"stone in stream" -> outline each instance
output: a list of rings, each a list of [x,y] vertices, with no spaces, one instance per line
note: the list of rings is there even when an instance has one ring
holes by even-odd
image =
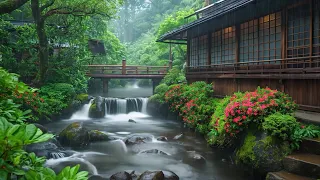
[[[140,152],[140,154],[153,154],[166,155],[170,156],[170,154],[157,149],[151,149],[149,150],[145,150]]]
[[[199,166],[197,165],[202,165],[206,164],[206,161],[204,157],[195,151],[187,151],[187,155],[186,156],[183,160],[185,162],[192,165]]]
[[[37,123],[33,123],[33,125],[34,125],[38,128],[44,133],[47,133],[48,132],[47,128],[42,125]]]
[[[103,118],[105,115],[105,109],[104,107],[105,99],[100,96],[96,97],[90,107],[89,112],[89,117],[92,118]]]
[[[128,122],[134,123],[138,123],[132,119],[129,119]]]
[[[96,130],[90,130],[89,133],[90,138],[90,142],[104,141],[113,140],[112,138],[108,138],[110,137],[106,134],[100,131]]]
[[[84,126],[82,122],[74,122],[65,128],[59,135],[59,140],[62,145],[64,145],[74,147],[79,147],[88,145],[90,140],[90,136],[88,131]]]
[[[99,175],[93,175],[91,176],[90,176],[88,180],[108,180],[108,178],[105,178]]]
[[[164,175],[165,174],[161,171],[146,171],[138,177],[138,180],[165,180]]]
[[[163,136],[161,136],[156,139],[159,141],[168,141],[167,137]]]
[[[179,179],[178,175],[171,171],[162,171],[164,175],[164,180],[179,180]]]
[[[178,135],[177,135],[172,139],[176,140],[181,139],[183,137],[183,133],[182,133]]]
[[[124,172],[119,172],[115,174],[113,174],[110,178],[110,180],[132,180],[132,179],[131,175],[127,172],[123,171]]]
[[[153,136],[148,134],[133,134],[123,140],[124,141],[126,145],[132,145],[144,143],[149,142],[151,142],[153,138]]]

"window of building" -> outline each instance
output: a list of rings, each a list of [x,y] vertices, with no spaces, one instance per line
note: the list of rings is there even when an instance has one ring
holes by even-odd
[[[314,2],[313,10],[314,14],[313,19],[313,55],[315,56],[319,56],[320,54],[320,1],[316,0]]]
[[[309,56],[310,54],[310,8],[309,4],[306,4],[299,6],[289,9],[288,10],[288,23],[287,30],[288,28],[287,37],[287,54],[288,58]]]
[[[191,39],[190,50],[190,66],[192,67],[197,65],[198,63],[198,38],[193,38]]]
[[[258,45],[259,53],[259,60],[266,60],[281,59],[281,12],[277,12],[279,13],[275,13],[259,18],[259,47]]]
[[[240,27],[240,45],[239,60],[240,62],[257,61],[258,59],[259,52],[258,49],[259,44],[258,41],[258,19],[241,24]]]
[[[235,25],[231,27],[225,28],[219,31],[212,33],[212,39],[211,58],[211,63],[213,64],[217,64],[234,63],[236,58],[236,30]]]
[[[211,64],[221,64],[221,31],[217,31],[213,33],[212,34],[212,38],[211,55]]]
[[[202,36],[200,36],[199,39],[199,61],[198,65],[201,66],[207,65],[208,44],[208,36],[206,35]]]

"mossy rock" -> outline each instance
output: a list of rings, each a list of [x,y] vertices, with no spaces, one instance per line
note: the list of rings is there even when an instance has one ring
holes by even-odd
[[[164,175],[162,171],[146,171],[138,177],[138,180],[164,180]]]
[[[74,122],[65,128],[59,135],[59,140],[62,145],[74,147],[80,147],[88,145],[89,143],[90,138],[88,130],[84,127],[82,122]]]
[[[90,142],[105,141],[110,140],[110,139],[107,134],[104,133],[100,131],[96,130],[90,130],[89,133],[90,138]]]
[[[257,131],[258,132],[249,131],[246,136],[242,145],[238,150],[236,156],[237,163],[241,163],[251,167],[256,170],[261,174],[265,174],[272,171],[278,171],[282,169],[282,159],[290,153],[290,148],[288,142],[282,141],[274,137],[270,136],[263,132]]]
[[[78,100],[82,102],[83,103],[87,102],[88,100],[88,96],[89,98],[88,94],[82,93],[83,94],[78,94],[75,99],[76,100]]]
[[[90,107],[89,112],[89,117],[92,118],[103,118],[105,116],[104,99],[101,97],[97,97],[93,102]]]

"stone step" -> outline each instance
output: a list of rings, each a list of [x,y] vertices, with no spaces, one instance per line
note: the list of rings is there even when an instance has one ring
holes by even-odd
[[[277,172],[271,172],[267,174],[266,180],[315,180],[315,179],[302,176],[301,176],[294,174],[284,171],[281,171]]]
[[[288,172],[299,175],[312,178],[320,178],[320,155],[311,154],[297,153],[298,154],[293,154],[286,157],[283,160],[284,169]]]
[[[295,116],[299,121],[312,124],[319,125],[320,125],[320,113],[314,112],[312,112],[299,110],[295,112]]]
[[[300,146],[300,150],[299,151],[307,153],[320,155],[320,138],[315,138],[313,139],[304,139],[301,144]]]

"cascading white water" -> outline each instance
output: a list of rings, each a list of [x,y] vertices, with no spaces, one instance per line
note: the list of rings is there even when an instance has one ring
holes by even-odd
[[[118,98],[106,98],[105,101],[105,109],[106,115],[117,114],[124,114],[132,112],[141,112],[145,114],[147,113],[147,108],[148,98],[128,98],[124,99]]]
[[[127,112],[127,100],[125,99],[117,99],[117,113],[124,114],[128,113]]]
[[[54,152],[50,154],[53,159],[57,159],[65,157],[65,154],[60,152]]]
[[[147,108],[148,98],[141,98],[142,100],[142,105],[141,112],[145,114],[147,114]]]
[[[92,104],[94,99],[91,99],[88,104],[83,105],[83,106],[80,110],[73,114],[71,118],[69,119],[90,119],[89,116],[89,111],[90,107]]]

